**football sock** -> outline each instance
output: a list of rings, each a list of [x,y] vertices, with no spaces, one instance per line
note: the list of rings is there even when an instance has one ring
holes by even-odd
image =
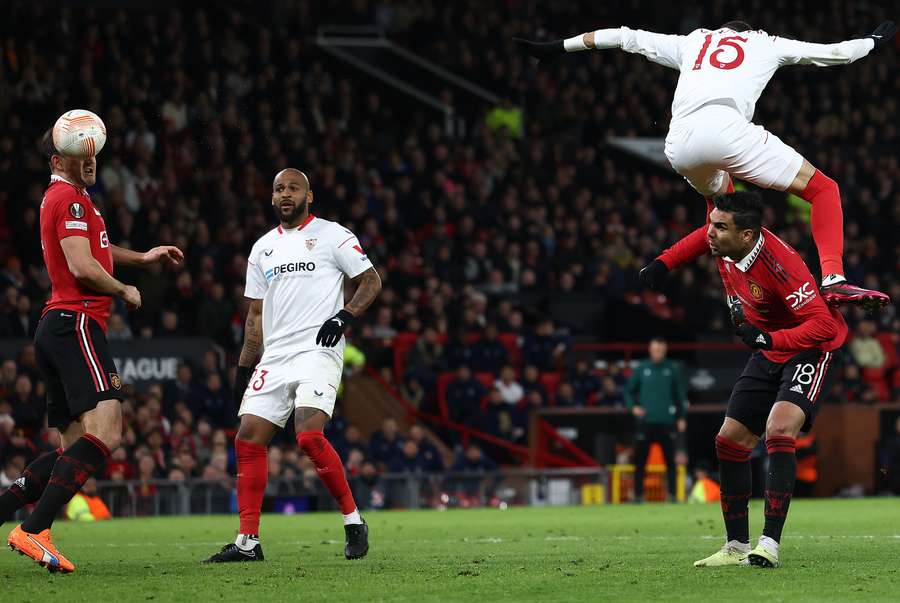
[[[710,252],[707,236],[709,221],[709,215],[713,208],[713,197],[706,197],[707,210],[705,224],[691,232],[664,251],[656,258],[662,261],[670,271],[696,259]],[[719,269],[727,290],[731,288],[727,280],[722,260],[718,258]],[[729,182],[726,193],[734,192],[733,180],[729,179]],[[728,294],[732,296],[733,292],[729,290]]]
[[[810,224],[813,237],[819,253],[822,275],[836,274],[844,275],[842,260],[843,250],[843,216],[839,188],[836,182],[825,175],[817,169],[800,196],[811,204]]]
[[[250,441],[236,439],[235,444],[237,463],[237,496],[240,526],[239,530],[241,535],[258,535],[259,531],[261,507],[268,478],[267,447]]]
[[[103,442],[91,434],[84,434],[60,455],[56,461],[51,472],[49,482],[31,514],[21,525],[24,532],[35,534],[49,528],[60,511],[80,489],[83,484],[101,468],[111,453]]]
[[[357,508],[352,513],[343,515],[343,519],[344,525],[362,524],[362,520]]]
[[[0,525],[12,518],[17,510],[38,500],[43,492],[49,480],[54,464],[61,453],[61,449],[56,449],[40,456],[33,460],[24,470],[21,477],[14,482],[0,497]]]
[[[245,534],[241,533],[236,537],[235,545],[242,550],[247,551],[253,550],[259,543],[259,538],[258,534]]]
[[[721,506],[727,534],[727,541],[737,541],[741,543],[749,543],[748,503],[752,492],[752,474],[749,460],[751,449],[742,446],[722,436],[716,436],[716,452],[719,463],[721,492],[720,497]]]
[[[321,480],[338,504],[343,515],[351,515],[357,508],[348,483],[343,465],[339,456],[321,431],[307,431],[297,434],[297,442],[301,449],[312,461]]]
[[[796,468],[795,439],[788,436],[769,436],[766,441],[766,446],[769,457],[765,491],[765,521],[763,535],[779,543],[789,507],[796,478]]]

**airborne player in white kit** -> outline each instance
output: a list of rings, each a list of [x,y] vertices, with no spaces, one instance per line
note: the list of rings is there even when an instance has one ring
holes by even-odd
[[[644,55],[648,59],[681,72],[671,108],[672,116],[664,150],[673,168],[706,198],[710,210],[712,196],[733,190],[730,175],[762,187],[788,191],[811,203],[811,229],[821,258],[823,299],[830,304],[855,303],[871,309],[890,303],[887,295],[848,284],[843,274],[843,217],[838,186],[788,145],[762,127],[751,122],[757,100],[776,70],[784,65],[809,64],[820,66],[848,64],[863,57],[895,36],[896,27],[892,21],[884,22],[869,36],[833,44],[817,44],[776,37],[736,20],[716,30],[698,29],[687,35],[666,35],[622,27],[588,32],[568,39],[542,43],[514,38],[528,53],[542,61],[573,51],[615,48]],[[641,278],[652,287],[659,287],[670,270],[709,252],[706,236],[707,226],[702,226],[678,242],[641,271]],[[716,258],[731,300],[733,296],[722,261]]]
[[[235,389],[241,420],[235,443],[238,467],[237,486],[240,527],[237,539],[205,561],[209,563],[264,560],[259,540],[260,511],[268,476],[267,446],[294,411],[298,445],[315,465],[317,473],[342,510],[346,535],[345,558],[358,559],[368,552],[368,527],[359,515],[339,456],[323,434],[323,428],[332,415],[343,368],[344,332],[354,319],[372,303],[381,289],[381,279],[353,233],[336,223],[316,217],[308,212],[313,196],[307,176],[290,167],[276,174],[271,201],[281,224],[255,242],[248,259],[245,295],[252,300],[246,321],[245,339],[238,365]],[[352,300],[344,304],[344,276],[358,285]]]

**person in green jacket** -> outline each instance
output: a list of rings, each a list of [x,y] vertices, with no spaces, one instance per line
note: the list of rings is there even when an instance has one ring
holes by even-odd
[[[686,396],[680,368],[675,362],[667,359],[667,342],[659,336],[649,342],[649,359],[638,364],[626,385],[624,392],[627,406],[636,419],[635,482],[635,502],[643,502],[644,471],[650,445],[654,442],[660,443],[664,454],[667,470],[667,486],[670,501],[674,501],[676,484],[675,447],[676,438],[686,430]]]

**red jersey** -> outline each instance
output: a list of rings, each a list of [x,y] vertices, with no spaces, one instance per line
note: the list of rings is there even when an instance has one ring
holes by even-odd
[[[50,184],[45,192],[40,208],[40,226],[42,250],[51,283],[51,297],[44,309],[44,313],[53,309],[66,309],[83,312],[97,321],[105,333],[112,300],[111,296],[98,293],[82,285],[71,273],[60,243],[62,239],[73,236],[85,237],[89,239],[92,255],[109,274],[113,275],[113,261],[105,223],[100,213],[93,204],[88,193],[59,176],[52,175]]]
[[[772,335],[773,349],[761,352],[772,362],[783,363],[801,351],[812,349],[832,351],[843,345],[849,331],[841,313],[824,303],[815,280],[806,265],[796,251],[768,230],[763,228],[759,241],[750,253],[739,263],[726,259],[725,263],[729,281],[743,305],[745,316],[748,322]]]

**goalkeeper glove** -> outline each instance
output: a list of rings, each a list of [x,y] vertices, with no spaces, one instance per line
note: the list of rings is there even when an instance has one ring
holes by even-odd
[[[341,309],[338,313],[323,324],[318,333],[316,339],[316,343],[330,348],[335,346],[343,335],[346,330],[352,323],[354,319],[354,315],[345,309]]]
[[[896,24],[892,21],[885,21],[878,26],[874,32],[865,37],[873,39],[874,43],[874,50],[887,43],[894,37],[897,31]]]
[[[639,279],[647,286],[652,289],[657,290],[662,287],[668,274],[669,270],[665,263],[658,259],[654,259],[652,262],[639,271]]]
[[[767,350],[771,350],[773,345],[772,336],[768,333],[763,331],[750,323],[745,323],[737,328],[736,333],[748,347],[755,349]]]
[[[549,42],[535,42],[521,38],[513,37],[512,40],[522,49],[531,56],[537,59],[541,63],[545,63],[554,60],[565,53],[564,40],[561,39]]]

